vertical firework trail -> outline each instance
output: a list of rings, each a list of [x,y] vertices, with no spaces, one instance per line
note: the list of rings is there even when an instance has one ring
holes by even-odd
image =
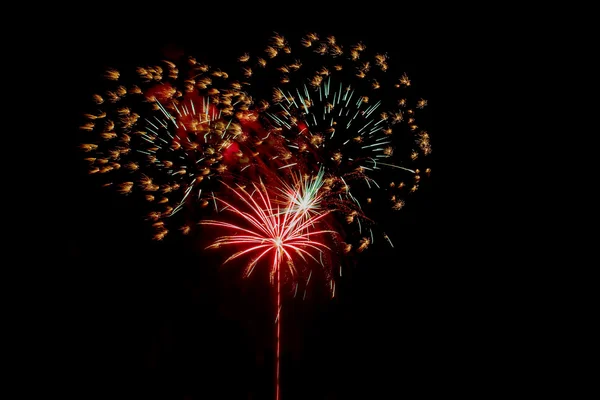
[[[102,178],[102,184],[146,204],[143,211],[154,229],[154,240],[161,240],[174,229],[187,236],[198,231],[198,225],[207,225],[223,232],[207,248],[228,248],[232,253],[223,263],[239,258],[248,258],[244,276],[249,277],[257,266],[269,265],[270,281],[275,289],[276,399],[280,400],[280,383],[282,284],[292,287],[295,297],[300,286],[305,293],[314,271],[334,298],[336,276],[341,276],[345,260],[368,249],[380,235],[391,248],[394,242],[369,215],[377,210],[399,211],[432,170],[425,163],[431,151],[430,135],[417,121],[428,101],[415,95],[407,73],[391,74],[388,53],[370,53],[362,42],[345,47],[332,36],[322,38],[311,32],[293,46],[282,35],[274,34],[263,56],[239,56],[240,70],[232,74],[204,64],[192,57],[137,67],[135,71],[108,70],[106,87],[93,97],[97,110],[84,115],[82,146],[91,176]]]
[[[276,329],[276,400],[280,400],[280,336],[281,314],[281,292],[280,288],[281,284],[280,274],[280,270],[278,267],[277,274],[277,306]]]

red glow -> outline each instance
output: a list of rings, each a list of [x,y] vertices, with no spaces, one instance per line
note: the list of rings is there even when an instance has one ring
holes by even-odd
[[[230,165],[238,161],[239,161],[240,157],[239,158],[238,154],[240,150],[240,146],[237,141],[236,143],[235,141],[230,144],[228,148],[223,151],[222,150],[223,160],[224,162]]]
[[[146,98],[150,100],[155,99],[164,104],[168,99],[172,98],[172,97],[176,90],[170,83],[161,83],[146,89],[144,93]]]

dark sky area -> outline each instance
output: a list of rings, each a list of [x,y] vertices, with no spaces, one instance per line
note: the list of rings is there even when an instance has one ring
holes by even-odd
[[[244,12],[183,10],[179,13],[157,10],[143,14],[102,12],[94,18],[78,17],[54,43],[66,68],[61,79],[65,98],[59,126],[65,135],[60,138],[61,178],[62,235],[58,249],[62,261],[56,270],[58,305],[53,329],[58,339],[57,365],[64,366],[64,393],[83,399],[273,399],[274,355],[273,290],[264,279],[242,280],[240,270],[219,268],[214,256],[203,253],[192,240],[175,235],[162,242],[151,241],[151,230],[136,209],[136,203],[97,186],[97,181],[88,178],[82,154],[76,150],[78,127],[99,76],[111,64],[133,65],[140,59],[155,59],[165,50],[181,49],[213,64],[232,63],[244,51],[263,48],[272,31],[297,36],[309,31],[334,35],[347,44],[360,40],[389,51],[392,69],[401,64],[429,102],[427,127],[432,137],[432,176],[423,182],[422,188],[401,212],[382,217],[397,248],[391,249],[380,242],[355,259],[356,264],[340,282],[335,299],[329,299],[316,290],[305,300],[286,298],[282,315],[282,399],[332,399],[427,398],[444,392],[444,369],[448,369],[447,350],[451,346],[452,310],[445,299],[453,293],[447,285],[449,273],[437,245],[435,209],[436,134],[435,123],[436,42],[425,14],[390,17],[384,8],[355,19],[316,10],[309,17],[298,14],[250,19]]]

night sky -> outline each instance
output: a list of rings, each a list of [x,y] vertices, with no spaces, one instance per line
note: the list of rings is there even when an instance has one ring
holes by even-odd
[[[381,240],[356,259],[356,265],[339,281],[335,299],[330,300],[316,288],[305,300],[285,298],[282,316],[282,350],[281,373],[282,399],[420,398],[442,393],[446,349],[450,347],[451,311],[446,304],[448,270],[438,249],[434,213],[436,160],[435,99],[435,45],[420,33],[425,16],[410,19],[379,18],[357,23],[308,22],[299,17],[285,23],[279,19],[250,20],[248,24],[229,15],[202,16],[182,11],[177,21],[163,22],[160,10],[150,19],[131,20],[132,14],[120,19],[108,12],[93,20],[79,19],[57,44],[64,54],[60,57],[69,70],[63,75],[64,107],[60,123],[64,132],[60,144],[63,162],[61,198],[64,257],[57,270],[59,309],[55,328],[60,346],[59,364],[65,366],[64,391],[84,399],[273,399],[274,361],[273,291],[265,278],[242,279],[240,270],[219,267],[217,255],[204,253],[193,239],[174,234],[159,242],[151,240],[152,231],[137,210],[134,201],[98,186],[96,179],[89,179],[83,154],[77,150],[81,114],[89,111],[89,98],[106,66],[135,64],[140,59],[156,59],[162,52],[181,49],[215,66],[231,63],[244,51],[263,48],[273,30],[288,37],[312,31],[335,35],[343,44],[361,40],[389,52],[392,71],[406,71],[429,103],[428,120],[423,122],[432,136],[432,176],[422,182],[421,189],[400,212],[382,214],[382,222],[397,248],[391,249]]]

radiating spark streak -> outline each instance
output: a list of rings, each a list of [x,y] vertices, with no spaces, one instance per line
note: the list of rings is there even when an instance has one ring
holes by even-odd
[[[345,107],[348,107],[349,103],[351,99],[354,94],[355,90],[353,89],[349,96],[348,96]]]
[[[375,133],[384,129],[385,128],[381,126],[381,127],[374,128],[366,134],[369,136],[370,136]]]
[[[392,164],[385,163],[381,162],[378,163],[381,165],[382,165],[394,168],[402,169],[410,172],[415,173],[415,171],[411,169],[399,166]]]
[[[288,164],[278,168],[279,169],[289,168],[295,165],[297,165],[297,163],[292,163]]]
[[[292,94],[288,92],[288,95],[291,100],[291,101],[297,109],[298,108],[299,108],[298,104],[296,103],[296,99],[291,95]]]
[[[291,102],[285,94],[281,88],[277,88],[277,91],[278,89],[281,95],[288,103],[288,105],[292,103]]]
[[[275,115],[271,113],[267,113],[268,116],[276,121],[281,125],[285,126],[287,129],[291,129],[291,125],[281,119]]]
[[[298,89],[296,89],[297,94],[300,99],[300,101],[305,111],[305,114],[308,114],[309,112],[308,108],[307,107],[306,103],[303,98]]]
[[[173,103],[173,105],[179,116],[181,117],[183,116],[178,107],[177,108],[177,104]]]
[[[177,127],[177,123],[175,118],[168,112],[161,103],[157,100],[156,103],[159,107],[159,108],[168,119]],[[176,108],[176,105],[175,106]]]
[[[378,101],[376,104],[371,107],[370,111],[366,111],[365,118],[367,118],[381,105],[381,101]]]
[[[233,120],[231,119],[230,119],[224,130],[224,134],[225,134],[231,125],[231,124]]]
[[[305,96],[309,101],[311,100],[310,93],[307,86],[305,85],[307,84],[304,84],[304,88]]]
[[[360,110],[357,110],[353,117],[350,119],[346,127],[346,129],[349,129],[352,123],[356,118],[360,112]]]
[[[180,203],[169,215],[169,217],[171,217],[175,215],[178,211],[182,209],[182,204]]]
[[[164,143],[164,144],[168,145],[169,143],[165,140],[159,136],[157,136],[157,140],[158,139]]]
[[[363,149],[368,148],[370,148],[376,146],[380,146],[382,145],[391,143],[391,141],[387,141],[387,142],[376,143],[374,144],[362,146]]]
[[[358,130],[358,133],[360,133],[372,123],[375,121],[373,120],[371,120],[367,122],[363,127]]]
[[[154,144],[154,142],[145,135],[147,134],[143,134],[142,133],[141,138],[149,143]]]
[[[172,216],[181,209],[185,200],[191,192],[193,188],[193,180],[190,184],[190,185],[186,191],[184,196],[175,209],[171,212],[170,216]]]
[[[357,204],[359,208],[363,208],[362,207],[359,201],[349,192],[348,191],[348,195],[352,200],[353,201]]]
[[[149,123],[151,125],[156,129],[158,130],[160,128],[158,127],[151,122],[151,121],[146,118],[145,117],[145,121]]]
[[[155,134],[155,135],[159,135],[159,134],[158,132],[154,130],[149,127],[147,127],[147,130]]]
[[[388,236],[387,234],[384,234],[385,239],[386,239],[392,248],[394,248],[394,246],[392,242]]]
[[[278,103],[278,104],[282,109],[285,113],[287,115],[291,117],[292,116],[288,109],[288,108],[281,103]]]
[[[167,128],[167,124],[163,123],[165,122],[161,120],[159,120],[157,116],[154,116],[154,118],[158,123],[160,126],[166,129]]]

